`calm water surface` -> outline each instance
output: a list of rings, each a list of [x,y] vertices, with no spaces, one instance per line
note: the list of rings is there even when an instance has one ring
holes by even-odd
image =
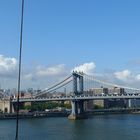
[[[20,126],[19,124],[20,129],[19,131],[20,135],[20,139],[18,140],[140,140],[140,115],[132,115],[128,114],[130,115],[115,115],[97,116],[84,120],[70,121],[66,118],[50,118],[32,119],[28,119],[20,120]],[[15,120],[0,120],[0,140],[14,140],[15,130]]]

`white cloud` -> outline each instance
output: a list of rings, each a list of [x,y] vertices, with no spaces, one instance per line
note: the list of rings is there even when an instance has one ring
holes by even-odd
[[[84,73],[88,74],[92,74],[96,66],[94,62],[89,62],[91,63],[85,63],[79,66],[75,67],[72,71],[84,72]]]
[[[136,74],[136,78],[135,76],[136,80],[140,80],[140,74],[138,74],[137,76]]]
[[[27,80],[31,80],[33,78],[33,74],[29,73],[30,74],[26,74],[22,77]]]
[[[131,76],[131,71],[127,70],[122,70],[124,71],[115,72],[114,74],[116,78],[121,80],[125,80]]]
[[[63,74],[65,72],[65,68],[64,64],[59,64],[61,65],[58,65],[50,67],[38,66],[37,69],[36,75],[40,77],[41,76],[54,76]]]
[[[3,74],[10,73],[16,70],[17,62],[18,61],[14,58],[10,57],[6,57],[2,55],[0,55],[0,74],[2,75]]]
[[[21,75],[23,79],[22,80],[22,88],[26,88],[30,87],[37,88],[41,88],[43,89],[52,85],[62,80],[63,80],[63,78],[67,76],[73,71],[80,71],[85,73],[91,75],[94,73],[94,75],[97,79],[105,81],[112,83],[123,85],[130,85],[130,87],[139,87],[140,75],[140,74],[136,74],[134,71],[133,74],[130,70],[126,69],[121,71],[117,71],[111,70],[106,72],[106,71],[102,73],[96,73],[95,70],[96,66],[94,62],[87,62],[73,68],[72,70],[67,67],[63,64],[56,65],[48,67],[44,66],[32,66],[31,68],[30,64],[28,68],[28,66],[22,66],[22,71]],[[3,55],[0,55],[0,82],[3,87],[8,88],[12,88],[17,86],[17,78],[18,74],[17,67],[17,62],[16,58],[12,57],[7,57]]]

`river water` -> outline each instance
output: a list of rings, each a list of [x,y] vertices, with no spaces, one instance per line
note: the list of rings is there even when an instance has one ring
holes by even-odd
[[[129,114],[125,115],[99,115],[83,120],[70,121],[65,117],[47,118],[25,119],[20,120],[19,129],[20,140],[140,140],[140,115],[136,114],[134,115]],[[14,140],[15,132],[15,120],[0,120],[0,140]]]

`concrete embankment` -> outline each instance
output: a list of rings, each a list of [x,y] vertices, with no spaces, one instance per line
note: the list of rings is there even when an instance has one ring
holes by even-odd
[[[102,115],[117,114],[140,114],[140,109],[95,109],[97,110],[89,111],[85,112],[85,114],[87,117],[87,118],[91,116],[98,115]],[[44,112],[33,112],[23,113],[19,113],[19,118],[21,119],[32,118],[36,118],[51,117],[68,117],[70,114],[70,112],[48,112],[42,111]],[[16,113],[1,113],[0,115],[0,119],[16,119]]]
[[[67,117],[69,114],[66,112],[46,112],[48,113],[44,112],[34,112],[32,113],[20,113],[19,116],[20,119],[32,118],[36,118],[51,117]],[[0,114],[0,119],[16,119],[16,113],[2,113],[4,114]]]

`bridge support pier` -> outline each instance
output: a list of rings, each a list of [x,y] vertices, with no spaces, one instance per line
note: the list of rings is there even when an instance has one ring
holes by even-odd
[[[83,119],[87,118],[84,111],[84,101],[71,101],[72,110],[70,116],[69,114],[68,119],[72,120]]]
[[[71,101],[72,111],[71,113],[68,117],[68,119],[72,120],[81,119],[85,119],[86,117],[84,109],[84,101],[82,100],[73,100]],[[74,95],[78,95],[83,94],[83,76],[80,75],[74,72],[73,73],[73,89]],[[79,87],[79,91],[78,91],[77,87]],[[78,83],[77,81],[78,79],[79,81]],[[78,85],[79,82],[79,86]]]

